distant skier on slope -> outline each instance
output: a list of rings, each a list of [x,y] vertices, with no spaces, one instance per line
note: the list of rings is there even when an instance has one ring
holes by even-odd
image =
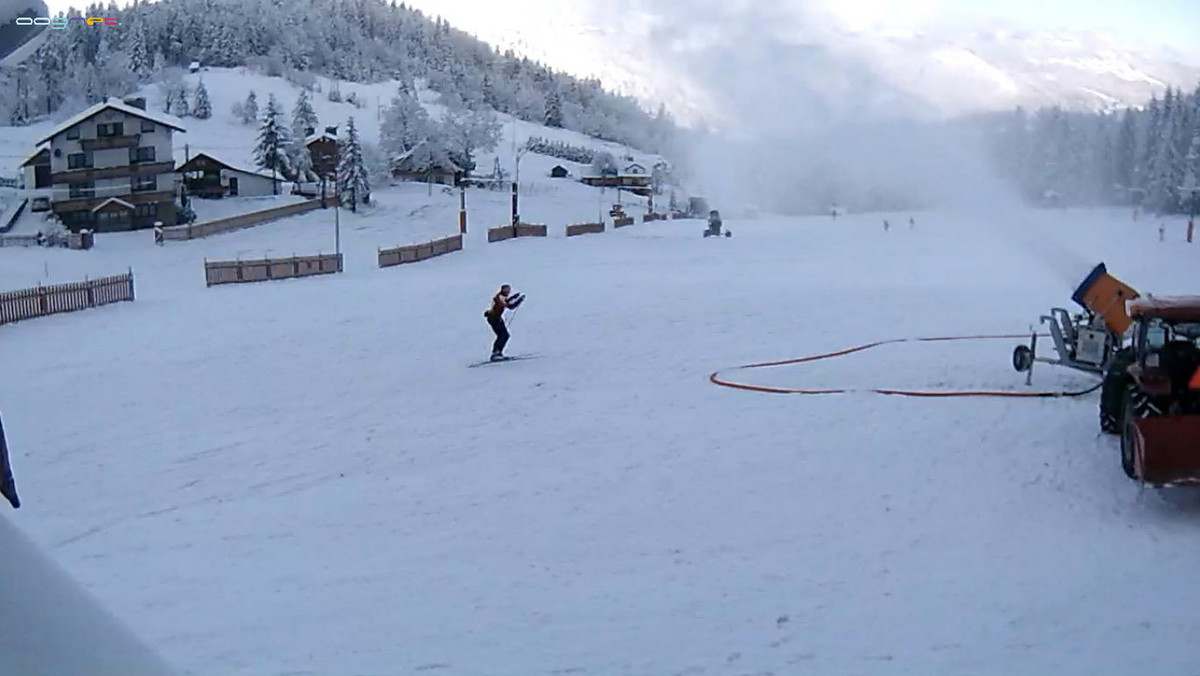
[[[496,336],[491,355],[491,360],[496,361],[505,359],[503,351],[510,337],[507,327],[504,321],[503,316],[505,310],[515,310],[523,303],[525,296],[519,293],[513,294],[510,284],[503,284],[498,293],[493,296],[491,307],[485,311],[484,315]]]

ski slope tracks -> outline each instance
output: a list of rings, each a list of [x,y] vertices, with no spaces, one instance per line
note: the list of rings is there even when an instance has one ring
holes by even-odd
[[[17,288],[46,274],[65,280],[135,268],[138,301],[0,327],[0,399],[24,507],[12,520],[144,639],[176,664],[198,674],[451,674],[1046,673],[1183,673],[1196,658],[1200,495],[1143,491],[1122,476],[1115,439],[1098,434],[1097,400],[913,400],[858,394],[828,397],[776,396],[723,389],[706,382],[710,371],[896,337],[1022,332],[1050,307],[1068,305],[1076,262],[1099,263],[1145,292],[1192,294],[1200,249],[1183,243],[1182,221],[1169,221],[1168,242],[1126,212],[1066,211],[1022,214],[1031,238],[969,213],[899,214],[884,234],[880,216],[727,221],[733,239],[702,239],[700,221],[672,221],[565,239],[560,229],[581,207],[579,195],[549,192],[530,204],[559,236],[485,244],[483,227],[504,215],[504,195],[471,190],[473,220],[465,250],[419,264],[377,270],[374,249],[453,233],[458,197],[409,185],[381,192],[377,211],[340,216],[346,273],[328,277],[204,288],[202,258],[332,250],[332,212],[324,211],[218,237],[157,247],[146,232],[103,236],[93,251],[0,250],[0,288]],[[1008,361],[1015,340],[942,346],[900,345],[820,364],[746,372],[745,379],[781,386],[1024,388]],[[540,357],[471,370],[493,339],[480,313],[502,281],[529,295],[513,322],[509,352]],[[1065,387],[1088,382],[1080,375],[1039,366],[1035,387]],[[1072,259],[1055,269],[1051,249]]]

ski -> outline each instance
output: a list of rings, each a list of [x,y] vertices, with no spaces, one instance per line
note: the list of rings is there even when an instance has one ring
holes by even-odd
[[[537,358],[540,355],[532,354],[523,354],[519,355],[507,356],[503,358],[495,360],[486,360],[468,365],[468,367],[473,368],[485,365],[500,363],[511,361]]]

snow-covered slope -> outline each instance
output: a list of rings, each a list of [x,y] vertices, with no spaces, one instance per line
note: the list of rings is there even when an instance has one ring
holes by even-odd
[[[205,240],[154,247],[147,232],[104,236],[93,251],[0,250],[0,289],[51,274],[68,279],[135,268],[138,301],[0,327],[0,399],[24,506],[12,520],[169,660],[200,674],[680,674],[1186,673],[1194,667],[1200,588],[1193,584],[1200,547],[1196,493],[1140,491],[1121,474],[1116,440],[1097,433],[1096,400],[907,400],[875,396],[783,397],[719,389],[705,378],[714,369],[896,337],[1024,331],[1048,306],[1066,303],[1081,263],[1107,262],[1114,273],[1147,292],[1194,292],[1198,250],[1183,243],[1182,221],[1169,222],[1169,242],[1124,212],[1013,213],[992,221],[965,213],[928,214],[884,234],[878,218],[730,220],[733,239],[701,239],[699,221],[667,222],[570,239],[560,237],[578,197],[540,203],[559,237],[485,244],[482,225],[504,216],[503,196],[471,191],[472,225],[465,251],[412,266],[378,270],[374,247],[454,232],[456,197],[411,186],[384,191],[379,215],[341,215],[348,270],[339,276],[205,289],[202,259],[332,247],[332,213],[323,212]],[[762,384],[1024,388],[1008,363],[1012,342],[895,347],[814,368],[791,366],[756,375]],[[481,312],[501,281],[530,297],[514,320],[509,353],[537,353],[538,359],[470,369],[492,342]],[[1043,367],[1034,377],[1039,386],[1079,385],[1089,379]],[[1030,225],[1011,239],[996,227],[1002,221]],[[1066,256],[1041,262],[1057,240]]]
[[[925,114],[942,115],[1052,104],[1087,110],[1142,103],[1168,85],[1192,88],[1200,81],[1200,64],[1168,51],[1133,48],[1098,34],[1030,33],[994,26],[955,26],[925,30],[882,30],[847,24],[836,12],[822,12],[811,3],[646,3],[636,2],[574,3],[569,7],[542,8],[549,0],[522,0],[521,4],[546,21],[525,21],[526,13],[497,8],[493,14],[432,0],[415,3],[504,48],[510,48],[572,73],[598,76],[608,85],[652,102],[665,101],[681,120],[736,124],[740,117],[732,98],[750,95],[742,80],[761,78],[768,86],[802,90],[821,107],[845,102],[847,111],[869,107]],[[747,59],[747,52],[762,54],[762,59]],[[865,89],[848,97],[847,88]]]

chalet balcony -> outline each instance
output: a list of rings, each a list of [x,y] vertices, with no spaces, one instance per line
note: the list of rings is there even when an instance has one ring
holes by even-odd
[[[138,137],[131,135],[117,136],[101,137],[93,139],[81,139],[81,147],[86,152],[117,148],[134,147],[138,145]]]
[[[52,210],[56,213],[89,210],[97,206],[111,197],[115,197],[133,205],[166,202],[173,202],[176,196],[174,191],[158,191],[156,192],[144,192],[71,199],[52,202]]]
[[[52,173],[50,179],[52,184],[63,184],[110,178],[119,178],[140,175],[174,173],[174,162],[159,162],[154,163],[129,164],[109,167],[81,169]]]

